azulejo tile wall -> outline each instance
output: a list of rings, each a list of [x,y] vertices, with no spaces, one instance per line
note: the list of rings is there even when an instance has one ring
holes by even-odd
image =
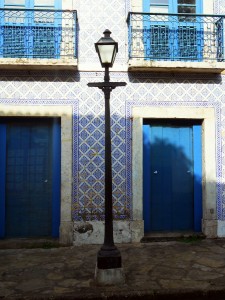
[[[83,87],[82,98],[79,107],[79,114],[80,118],[79,125],[79,177],[80,183],[79,187],[78,200],[75,212],[75,219],[82,220],[82,219],[91,220],[102,220],[104,217],[103,213],[104,195],[104,106],[104,98],[102,92],[97,89],[87,87],[88,81],[102,81],[102,73],[95,75],[86,74],[85,83]],[[125,118],[125,95],[122,88],[118,88],[116,93],[112,92],[111,109],[112,147],[113,183],[114,207],[115,218],[120,219],[129,218],[130,206],[130,202],[127,196],[126,187],[126,141]]]
[[[70,104],[74,106],[73,143],[73,207],[72,211],[74,220],[102,220],[104,216],[104,106],[103,95],[100,90],[87,87],[87,83],[93,81],[102,81],[103,73],[66,73],[62,75],[55,73],[48,72],[34,73],[29,75],[25,72],[12,73],[8,72],[0,80],[0,87],[1,91],[0,104],[23,105],[57,105]],[[225,76],[203,75],[176,75],[172,77],[168,74],[143,74],[129,75],[125,73],[112,73],[112,81],[127,81],[127,86],[118,88],[112,92],[111,103],[112,144],[114,213],[116,219],[128,220],[132,218],[131,161],[131,128],[132,124],[131,115],[131,106],[174,106],[178,105],[204,107],[214,107],[216,112],[217,162],[217,175],[218,201],[217,209],[218,219],[225,220],[225,195],[224,178],[225,156],[225,136],[223,128],[225,123]]]
[[[225,1],[223,0],[215,0],[214,3],[214,13],[217,14],[224,14],[225,12]]]
[[[98,4],[96,8],[96,0],[90,0],[88,1],[79,1],[78,14],[80,30],[79,31],[79,64],[83,66],[86,65],[91,71],[91,64],[96,63],[99,65],[99,61],[94,47],[94,43],[98,41],[102,35],[105,29],[109,29],[112,33],[112,36],[118,43],[119,50],[117,55],[116,64],[122,65],[127,63],[127,47],[125,42],[123,42],[127,40],[127,30],[126,17],[128,12],[129,6],[129,1],[114,0],[112,1],[102,0],[98,0]]]
[[[57,105],[69,104],[73,106],[73,193],[72,216],[74,221],[89,220],[104,220],[104,104],[103,95],[100,90],[88,87],[87,83],[93,81],[103,81],[103,72],[89,72],[55,72],[19,71],[15,72],[5,71],[1,73],[0,82],[0,104],[23,105]],[[131,159],[132,155],[131,146],[131,135],[132,127],[131,110],[132,106],[174,106],[178,105],[215,108],[217,121],[216,125],[217,183],[217,214],[219,220],[225,220],[225,133],[224,129],[225,123],[225,76],[197,74],[168,74],[161,73],[129,74],[125,72],[111,72],[111,80],[116,81],[127,81],[127,86],[114,89],[111,96],[112,153],[113,173],[113,187],[114,217],[119,220],[132,220],[132,188],[131,184],[132,170]],[[79,50],[80,64],[93,64],[98,60],[94,48],[94,44],[100,37],[104,29],[108,28],[113,32],[113,36],[119,43],[119,51],[116,64],[126,65],[127,59],[127,49],[126,45],[127,29],[125,19],[127,12],[130,8],[129,1],[114,0],[110,2],[103,0],[98,4],[99,10],[97,15],[91,7],[95,7],[95,0],[89,1],[80,1],[78,14],[80,27],[79,38],[80,43]],[[215,13],[221,13],[225,12],[225,0],[218,0],[215,4]]]

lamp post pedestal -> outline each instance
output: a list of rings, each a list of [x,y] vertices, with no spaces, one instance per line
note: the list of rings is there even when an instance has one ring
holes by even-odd
[[[95,281],[97,285],[105,286],[116,285],[121,285],[125,283],[125,278],[123,268],[102,269],[99,269],[96,265],[95,272]]]
[[[116,285],[123,284],[125,281],[124,272],[123,272],[121,255],[120,252],[116,246],[114,245],[107,247],[104,243],[97,255],[97,261],[95,271],[95,280],[97,284],[102,285]]]

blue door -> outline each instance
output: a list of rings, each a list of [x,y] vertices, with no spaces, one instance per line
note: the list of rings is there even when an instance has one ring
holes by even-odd
[[[192,126],[188,125],[183,126],[169,125],[143,125],[143,144],[144,154],[143,152],[144,162],[143,164],[144,192],[143,215],[145,227],[145,232],[158,231],[166,231],[170,232],[177,231],[201,231],[202,200],[201,191],[201,125]]]
[[[60,123],[58,119],[31,119],[22,118],[18,119],[8,119],[1,121],[0,128],[1,159],[0,164],[0,187],[1,191],[0,196],[0,237],[40,237],[49,236],[56,237],[59,235],[60,189]]]

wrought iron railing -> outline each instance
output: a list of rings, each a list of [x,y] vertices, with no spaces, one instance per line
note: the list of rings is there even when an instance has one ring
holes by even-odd
[[[57,59],[64,58],[73,59],[77,57],[77,11],[55,10],[43,10],[39,9],[35,10],[25,9],[0,9],[0,58],[16,58]]]
[[[225,35],[225,16],[217,15],[200,15],[182,14],[140,13],[130,12],[127,19],[129,31],[129,59],[141,58],[147,60],[182,61],[216,61],[220,62],[225,60],[225,51],[224,47]]]

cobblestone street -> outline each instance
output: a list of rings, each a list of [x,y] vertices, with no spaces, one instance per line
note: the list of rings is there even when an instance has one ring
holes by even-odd
[[[179,242],[160,242],[140,244],[122,244],[118,246],[122,253],[123,265],[127,283],[121,286],[101,287],[95,285],[94,274],[97,253],[99,245],[90,245],[74,247],[64,247],[48,249],[0,249],[0,299],[33,299],[37,298],[50,299],[63,299],[67,298],[74,299],[88,298],[93,299],[123,299],[130,298],[137,299],[141,298],[146,299],[177,299],[192,299],[194,294],[199,299],[225,299],[225,240],[203,240],[189,243]]]

